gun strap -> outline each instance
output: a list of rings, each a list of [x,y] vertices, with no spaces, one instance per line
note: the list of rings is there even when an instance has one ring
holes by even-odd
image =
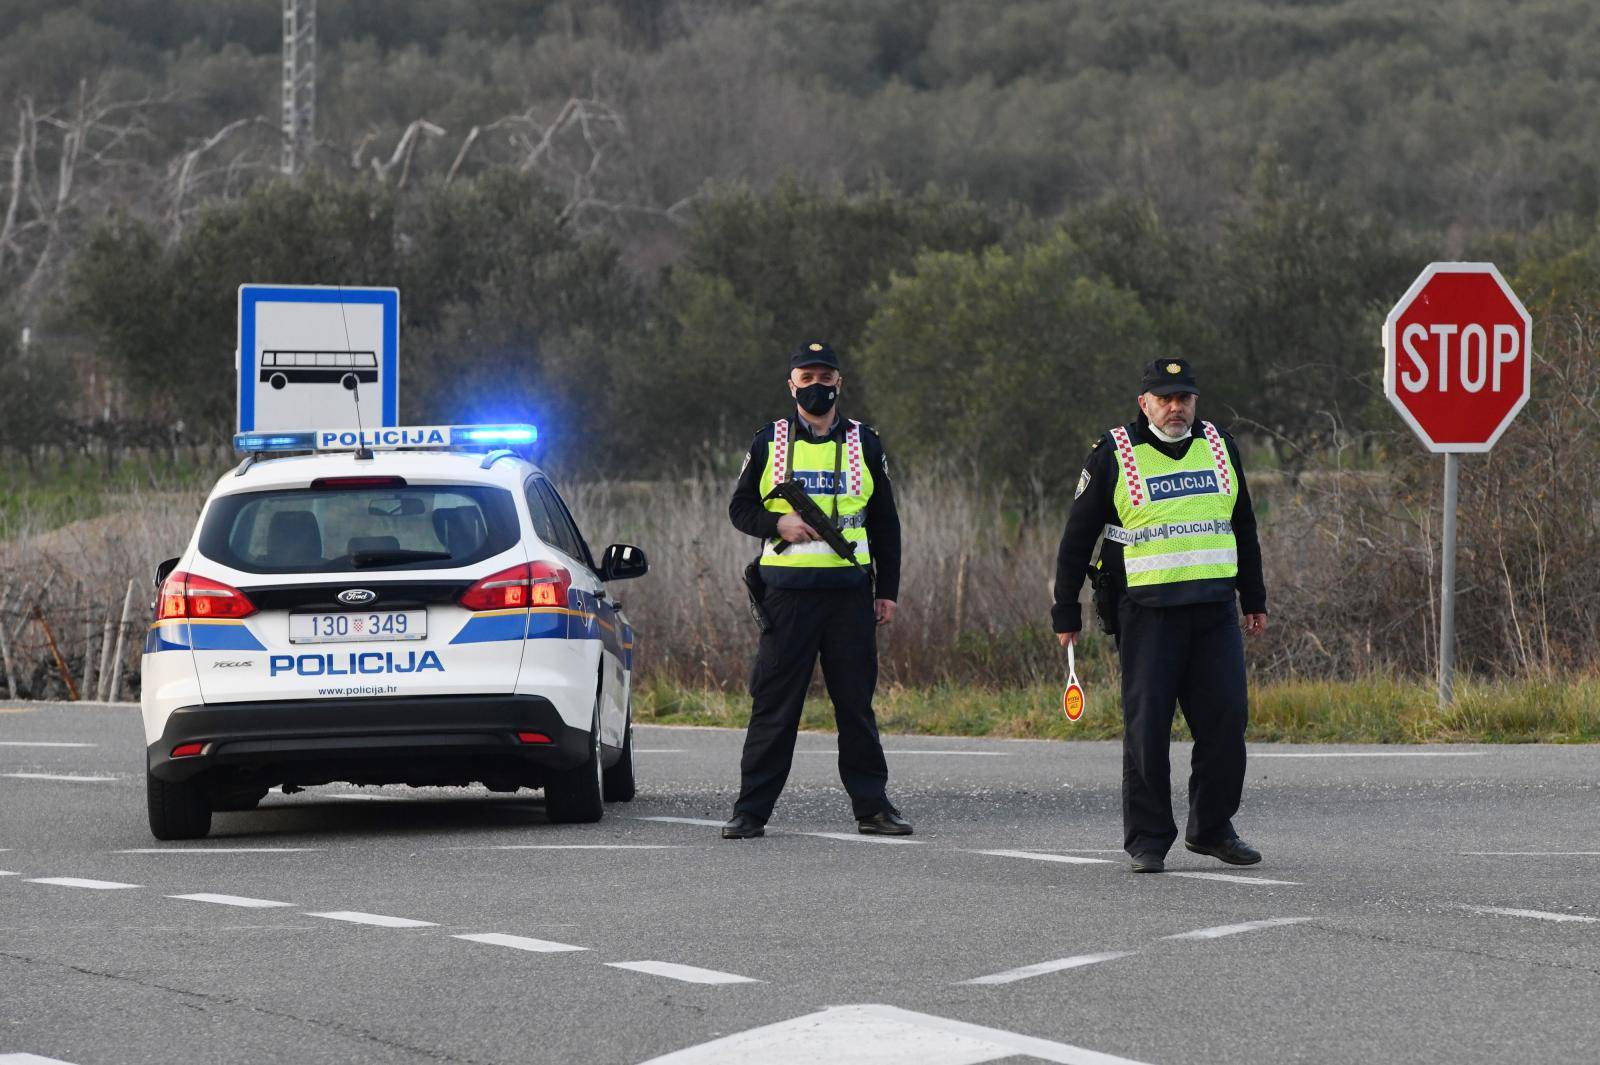
[[[833,488],[830,518],[838,525],[838,515],[839,480],[842,470],[843,440],[836,440],[835,463],[833,477]],[[793,452],[795,438],[800,430],[799,419],[788,419],[792,427],[789,433],[785,458],[785,471],[789,480],[794,478]],[[843,427],[843,419],[836,414],[836,429]]]

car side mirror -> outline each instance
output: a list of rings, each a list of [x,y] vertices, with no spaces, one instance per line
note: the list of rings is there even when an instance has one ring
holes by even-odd
[[[176,567],[181,559],[176,557],[164,560],[157,565],[154,575],[152,589],[152,599],[149,606],[154,614],[159,598],[161,586]]]
[[[611,544],[603,554],[599,569],[599,575],[602,581],[606,581],[630,579],[644,576],[648,571],[648,562],[644,552],[636,546],[625,544]]]

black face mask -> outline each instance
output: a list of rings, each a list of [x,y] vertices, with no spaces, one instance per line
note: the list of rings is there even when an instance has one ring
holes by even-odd
[[[817,416],[821,416],[833,408],[837,399],[839,388],[837,384],[830,385],[817,383],[798,388],[795,394],[799,406],[808,413]]]

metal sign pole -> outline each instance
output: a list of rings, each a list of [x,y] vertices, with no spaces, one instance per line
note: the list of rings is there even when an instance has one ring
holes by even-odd
[[[1453,701],[1453,681],[1455,616],[1457,486],[1460,454],[1448,451],[1445,456],[1440,633],[1438,686],[1440,706],[1447,706]]]

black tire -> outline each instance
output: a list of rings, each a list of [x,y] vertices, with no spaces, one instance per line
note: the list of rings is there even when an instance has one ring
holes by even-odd
[[[598,703],[597,699],[587,758],[581,765],[560,775],[545,785],[545,806],[548,820],[553,823],[591,823],[600,821],[604,814],[603,791],[604,771],[601,760]]]
[[[201,788],[192,782],[170,782],[161,780],[147,772],[147,801],[150,830],[156,839],[166,841],[204,838],[210,830],[212,811],[211,806]]]
[[[633,732],[630,713],[625,729],[621,756],[615,764],[603,771],[603,797],[606,802],[631,802],[635,796],[636,792],[633,751]]]

